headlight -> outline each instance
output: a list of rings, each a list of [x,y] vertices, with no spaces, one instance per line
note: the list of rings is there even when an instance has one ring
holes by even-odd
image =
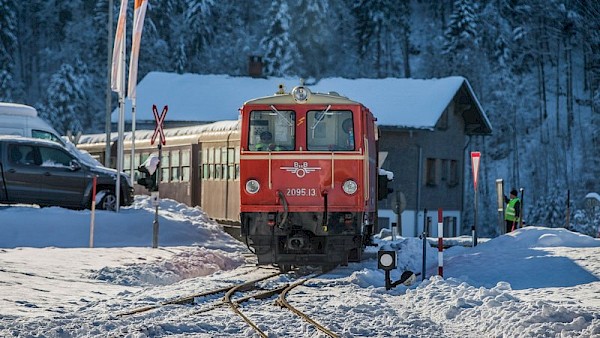
[[[258,192],[260,188],[260,185],[258,181],[257,180],[251,179],[246,182],[246,191],[250,194],[254,194]]]
[[[294,100],[298,103],[306,103],[309,98],[311,93],[309,89],[303,86],[298,86],[294,88],[293,87],[292,93]]]
[[[351,195],[355,193],[357,191],[358,187],[357,183],[354,181],[350,179],[350,180],[345,181],[342,187],[344,192],[349,195]]]

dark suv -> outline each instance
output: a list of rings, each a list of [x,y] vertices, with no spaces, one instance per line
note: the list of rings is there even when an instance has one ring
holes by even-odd
[[[116,210],[116,170],[97,165],[80,154],[74,154],[56,142],[12,136],[0,136],[0,203],[15,204],[13,203],[36,204],[43,206],[57,206],[80,209],[91,207],[93,176],[97,176],[97,195],[96,204],[100,209],[111,210]],[[131,205],[133,201],[133,188],[129,177],[121,173],[120,184],[120,205]]]

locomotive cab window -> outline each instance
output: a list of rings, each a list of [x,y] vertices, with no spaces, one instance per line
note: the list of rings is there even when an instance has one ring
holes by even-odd
[[[252,111],[250,115],[248,147],[250,151],[271,151],[294,150],[295,146],[295,112],[286,110],[277,110],[274,106],[273,109],[268,111]]]
[[[314,151],[350,151],[355,150],[355,133],[353,115],[351,111],[332,111],[328,109],[307,112],[307,149]]]

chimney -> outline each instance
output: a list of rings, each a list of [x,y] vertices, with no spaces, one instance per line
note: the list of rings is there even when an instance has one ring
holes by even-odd
[[[254,55],[250,55],[252,56],[249,56],[249,76],[254,77],[252,78],[262,77],[262,69],[263,65],[261,56]]]

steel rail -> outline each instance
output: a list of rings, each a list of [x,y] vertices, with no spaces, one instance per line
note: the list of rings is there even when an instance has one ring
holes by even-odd
[[[257,282],[271,278],[283,274],[281,273],[276,273],[256,280],[245,283],[233,287],[224,295],[223,302],[229,305],[232,310],[257,332],[260,336],[264,338],[268,338],[268,335],[263,331],[248,317],[241,312],[238,307],[239,302],[231,300],[231,298],[236,292],[240,291],[244,288],[252,285]]]
[[[316,278],[322,274],[319,274],[314,276],[302,279],[290,285],[280,294],[278,299],[277,304],[288,309],[301,318],[316,327],[320,331],[326,334],[331,337],[336,338],[339,336],[333,332],[325,327],[302,312],[288,303],[286,299],[287,293],[294,288],[303,284],[307,281],[311,279]]]
[[[203,297],[213,295],[230,291],[233,288],[241,286],[239,285],[232,285],[212,290],[185,296],[169,300],[164,301],[157,304],[138,307],[130,310],[115,314],[120,317],[132,315],[141,313],[156,309],[164,306],[171,305],[189,304],[193,303],[195,298]],[[280,274],[279,272],[270,275],[246,282],[240,285],[250,285],[254,283]],[[252,271],[259,270],[257,269]]]

